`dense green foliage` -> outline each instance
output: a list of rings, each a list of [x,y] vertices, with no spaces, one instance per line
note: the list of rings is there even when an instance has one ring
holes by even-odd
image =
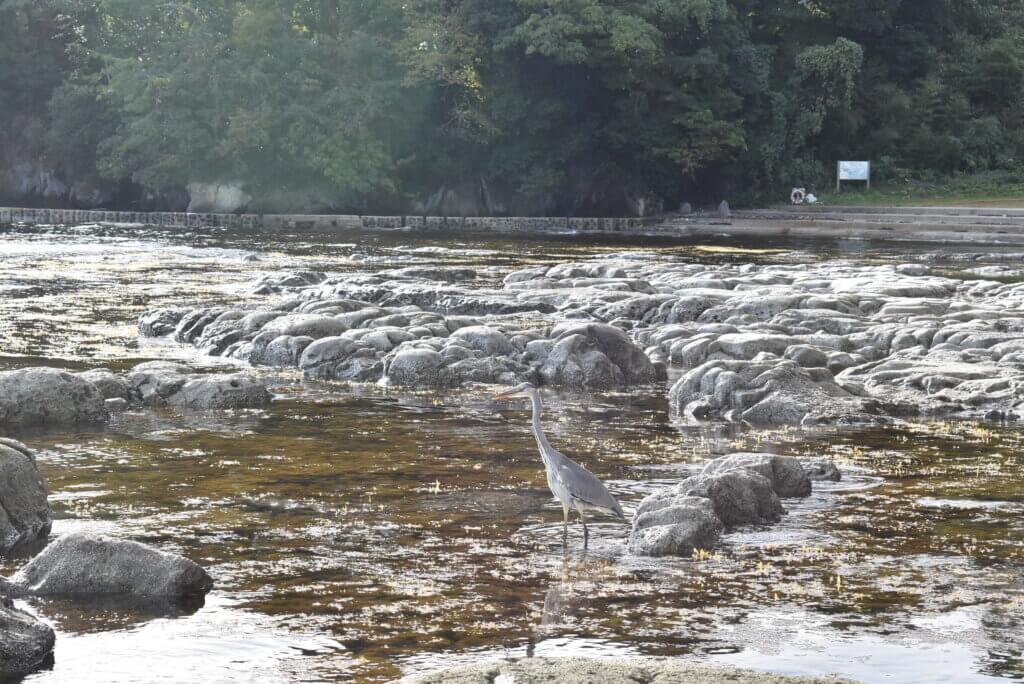
[[[879,181],[1024,168],[1024,10],[1019,0],[361,0],[0,0],[0,160],[41,159],[67,179],[132,187],[151,196],[173,196],[191,183],[235,183],[246,187],[257,209],[411,210],[442,188],[457,189],[481,210],[520,213],[585,213],[691,201],[786,196],[791,185],[827,185],[837,158],[872,158]]]

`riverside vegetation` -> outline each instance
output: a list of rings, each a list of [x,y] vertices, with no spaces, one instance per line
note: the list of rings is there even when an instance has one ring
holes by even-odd
[[[995,170],[1019,178],[1024,162],[1024,11],[1018,3],[995,0],[813,0],[781,3],[762,0],[429,0],[365,2],[353,0],[172,0],[2,0],[0,18],[0,200],[9,203],[207,211],[494,214],[637,214],[694,202],[784,197],[790,186],[827,186],[837,158],[872,159],[877,183]]]

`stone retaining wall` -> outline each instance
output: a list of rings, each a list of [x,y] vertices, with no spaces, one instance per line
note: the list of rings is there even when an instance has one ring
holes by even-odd
[[[96,223],[139,224],[172,228],[219,228],[243,230],[298,230],[325,231],[344,229],[393,229],[408,227],[425,230],[510,233],[551,232],[628,232],[641,229],[648,230],[655,228],[661,221],[656,218],[473,217],[322,215],[273,215],[164,212],[137,212],[90,210],[55,209],[0,208],[0,224],[69,225]]]

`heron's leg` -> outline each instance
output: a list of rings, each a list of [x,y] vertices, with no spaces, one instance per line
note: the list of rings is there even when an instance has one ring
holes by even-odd
[[[586,548],[588,544],[588,539],[589,535],[585,517],[583,511],[579,508],[577,509],[584,531],[584,548]]]
[[[567,540],[568,524],[569,510],[567,505],[563,504],[563,547],[567,547]]]

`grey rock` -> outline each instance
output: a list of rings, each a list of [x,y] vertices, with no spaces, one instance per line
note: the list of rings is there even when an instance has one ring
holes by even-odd
[[[811,494],[811,482],[799,459],[793,457],[764,453],[752,453],[742,452],[727,455],[707,462],[700,475],[706,477],[742,469],[755,472],[768,480],[772,488],[779,497],[805,497]]]
[[[206,327],[218,320],[220,316],[228,310],[219,307],[211,309],[198,309],[187,312],[180,319],[174,331],[174,339],[181,342],[190,344],[199,339]]]
[[[298,366],[305,349],[314,342],[314,338],[306,336],[281,335],[273,338],[267,345],[254,345],[248,359],[251,364],[281,368]]]
[[[0,598],[0,677],[4,678],[24,676],[40,669],[51,655],[55,644],[55,634],[53,630],[30,614],[16,608],[12,600],[8,598]]]
[[[745,524],[766,524],[778,521],[785,511],[770,481],[759,473],[749,469],[735,469],[723,472],[704,474],[689,478],[675,487],[673,491],[683,496],[699,496],[709,499],[712,503],[715,513],[725,526]]]
[[[515,352],[513,345],[505,334],[499,330],[486,326],[470,326],[454,331],[451,336],[451,340],[457,340],[469,348],[478,350],[488,355],[509,355]]]
[[[658,374],[651,361],[623,330],[607,324],[596,323],[562,324],[551,331],[551,338],[556,342],[538,370],[540,376],[548,384],[579,388],[605,389],[654,382]]]
[[[131,407],[130,403],[125,399],[118,397],[105,399],[105,405],[107,409],[111,414],[120,413],[129,410]]]
[[[97,388],[104,399],[120,398],[127,401],[131,396],[131,387],[123,376],[118,375],[107,369],[97,369],[76,374],[77,376],[91,383]]]
[[[474,280],[477,276],[476,271],[468,268],[461,268],[430,266],[412,266],[404,268],[387,271],[380,274],[388,277],[412,279],[419,279],[452,283]]]
[[[383,376],[384,362],[371,350],[360,346],[348,337],[330,337],[314,341],[305,349],[299,361],[304,377],[312,379],[334,380],[358,382],[372,382],[380,380]]]
[[[204,569],[182,556],[161,551],[137,542],[83,534],[73,534],[60,537],[49,545],[11,578],[11,585],[24,595],[47,596],[61,595],[74,596],[89,596],[120,595],[138,598],[180,598],[205,595],[213,586],[213,581]]]
[[[253,286],[253,292],[257,294],[268,294],[320,284],[327,279],[326,274],[317,271],[307,270],[296,270],[267,274],[261,277]]]
[[[830,460],[823,459],[814,461],[803,461],[802,466],[809,479],[813,482],[822,481],[839,482],[842,478],[841,472],[834,462]]]
[[[420,386],[435,387],[448,387],[451,383],[451,377],[449,373],[444,372],[445,360],[439,352],[430,349],[420,348],[406,348],[398,351],[390,357],[386,364],[387,369],[386,374],[389,385],[413,387]]]
[[[340,335],[349,329],[346,325],[333,317],[314,314],[291,314],[275,318],[264,325],[261,331],[264,334],[271,334],[275,337],[284,335],[297,337],[301,336],[316,339]]]
[[[657,500],[657,504],[648,504],[635,514],[628,547],[633,554],[647,556],[689,556],[697,549],[711,549],[723,531],[723,524],[716,515],[709,499],[695,496],[674,495]]]
[[[698,419],[723,418],[732,414],[755,426],[873,423],[884,420],[877,402],[868,402],[837,384],[829,372],[824,369],[804,369],[791,360],[757,358],[749,360],[711,360],[689,371],[677,381],[670,392],[670,405],[674,413]]]
[[[166,398],[167,405],[175,408],[196,410],[207,409],[224,409],[263,408],[270,404],[271,396],[263,382],[246,374],[236,373],[198,376],[186,381],[177,392]]]
[[[696,548],[709,549],[726,527],[744,524],[767,524],[777,521],[785,512],[779,497],[805,497],[811,493],[811,479],[837,479],[841,476],[834,464],[829,461],[812,462],[806,469],[797,458],[761,453],[735,453],[709,461],[698,474],[650,495],[643,500],[635,513],[629,543],[630,550],[639,555],[688,555]]]
[[[794,361],[801,366],[805,368],[828,367],[829,359],[825,352],[807,345],[793,345],[785,350],[784,357]]]
[[[191,370],[185,366],[176,363],[159,361],[141,363],[126,374],[126,379],[134,394],[145,407],[162,407],[167,405],[167,399],[178,391],[188,380]]]
[[[70,373],[50,368],[29,368],[20,370],[0,372],[0,431],[14,432],[41,429],[74,428],[101,426],[108,422],[110,417],[104,403],[104,397],[92,383]]]
[[[261,408],[270,404],[271,397],[264,383],[258,379],[242,373],[204,375],[192,373],[186,366],[168,362],[147,362],[137,366],[129,372],[126,379],[143,405],[149,407],[171,407],[196,410],[215,409]]]
[[[185,312],[180,310],[172,309],[156,309],[142,314],[139,318],[137,325],[139,334],[145,337],[161,337],[169,335],[174,332]]]
[[[47,490],[32,453],[25,445],[13,440],[0,439],[0,553],[6,553],[18,545],[46,537],[51,528],[52,520],[47,498]]]

